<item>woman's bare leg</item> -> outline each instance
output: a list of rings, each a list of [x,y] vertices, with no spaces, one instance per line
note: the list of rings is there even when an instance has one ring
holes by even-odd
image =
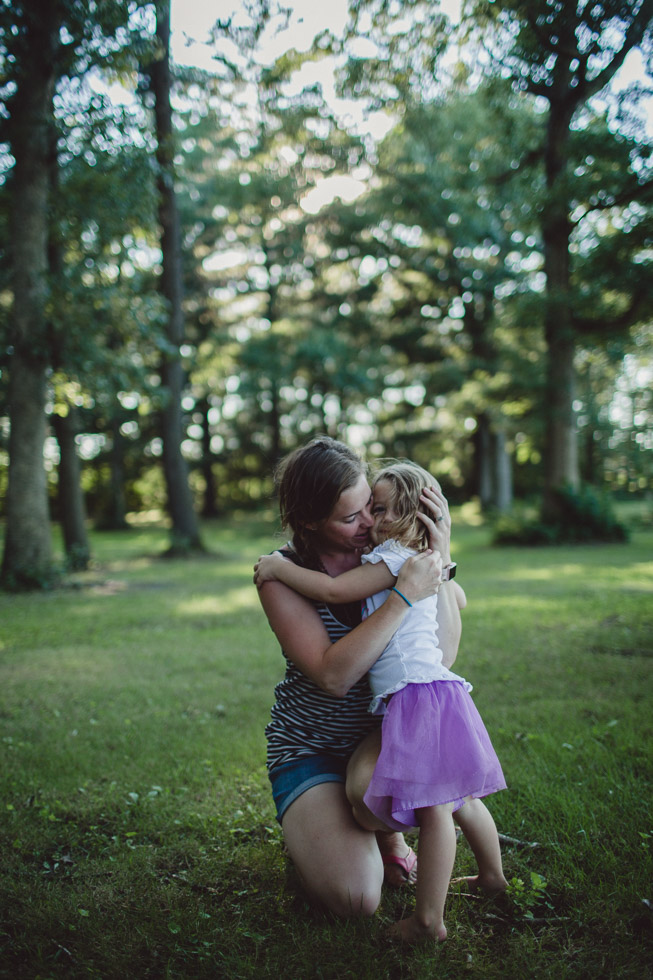
[[[317,904],[342,917],[367,916],[373,915],[380,901],[383,878],[383,865],[374,834],[364,830],[355,822],[342,783],[328,782],[310,788],[291,804],[282,820],[282,827],[287,848],[310,899]]]
[[[465,882],[472,888],[478,888],[491,895],[505,891],[507,882],[503,873],[500,845],[495,823],[488,809],[480,799],[469,799],[454,815],[455,822],[459,825],[475,856],[479,871],[478,875],[466,878],[456,879],[456,882]]]
[[[410,849],[402,834],[388,829],[366,806],[363,798],[368,787],[381,747],[381,727],[364,738],[352,755],[347,768],[346,793],[356,820],[364,829],[375,832],[381,854],[405,858],[409,855]],[[414,882],[416,875],[416,868],[412,869],[407,879],[402,867],[388,863],[385,867],[385,880],[394,887],[399,887],[407,881]]]

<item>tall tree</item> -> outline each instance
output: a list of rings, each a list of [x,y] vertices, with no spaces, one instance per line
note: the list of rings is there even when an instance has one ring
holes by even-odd
[[[76,571],[87,569],[91,556],[91,552],[86,526],[86,512],[81,483],[81,465],[77,453],[76,438],[79,433],[79,418],[75,405],[65,402],[62,411],[53,413],[51,421],[59,446],[60,455],[58,489],[58,509],[68,567]],[[61,242],[51,223],[49,231],[49,269],[52,280],[61,279],[63,271],[63,260]],[[52,149],[49,162],[51,199],[56,200],[59,195],[59,170],[56,143],[56,132],[53,126],[51,130]]]
[[[376,174],[383,182],[376,197],[394,200],[393,221],[384,238],[394,253],[400,300],[394,319],[394,345],[408,354],[412,363],[424,363],[428,404],[434,404],[446,393],[449,401],[475,420],[473,486],[484,508],[505,509],[512,503],[511,459],[508,450],[509,437],[514,433],[514,420],[503,409],[503,403],[532,402],[522,331],[513,328],[506,344],[506,306],[524,289],[529,277],[515,256],[531,257],[537,242],[533,232],[533,215],[525,202],[526,187],[496,180],[505,163],[505,144],[509,135],[515,145],[526,146],[533,137],[533,115],[519,99],[511,99],[504,83],[491,82],[470,90],[461,83],[441,98],[406,108],[400,125],[381,142]]]
[[[182,301],[183,283],[180,225],[174,182],[175,135],[173,129],[171,98],[170,44],[170,0],[162,0],[157,5],[156,35],[158,43],[157,58],[148,67],[154,102],[157,148],[156,152],[162,260],[161,289],[168,305],[167,344],[162,357],[161,374],[165,390],[165,402],[162,413],[163,464],[168,498],[168,509],[171,520],[171,551],[181,552],[202,547],[189,481],[188,466],[182,452],[183,431],[181,405],[184,375],[180,349],[184,338],[184,317]]]
[[[26,2],[14,5],[10,15],[4,3],[1,10],[0,32],[4,62],[12,64],[15,89],[10,99],[6,133],[15,163],[12,178],[10,231],[13,302],[10,343],[11,357],[9,371],[10,465],[6,507],[6,531],[1,580],[10,587],[43,585],[52,578],[53,564],[43,452],[46,430],[45,413],[47,356],[46,323],[48,239],[49,159],[53,101],[60,39],[60,12],[58,3],[44,5]]]
[[[55,413],[67,418],[70,408],[78,410],[82,431],[97,433],[96,448],[106,463],[98,472],[112,472],[100,493],[103,507],[92,515],[104,527],[125,528],[125,487],[131,468],[124,469],[123,451],[134,441],[136,421],[144,422],[143,402],[161,390],[157,373],[163,341],[163,306],[151,260],[157,243],[156,194],[148,145],[149,128],[136,100],[127,107],[111,105],[106,98],[84,87],[60,86],[56,109],[59,132],[57,167],[58,188],[51,205],[52,252],[59,251],[61,268],[52,281],[52,362],[54,370],[50,380]],[[160,437],[141,424],[137,426],[142,452],[144,440]],[[126,425],[132,435],[126,440],[120,430]],[[143,141],[134,140],[135,130],[144,134]],[[66,496],[65,500],[75,511],[80,508]],[[127,410],[121,403],[126,400],[133,407]],[[141,414],[133,411],[141,404]]]
[[[189,78],[179,100],[189,111],[174,115],[180,130],[180,148],[186,270],[186,307],[190,341],[198,344],[192,372],[192,393],[198,398],[194,414],[209,395],[214,439],[203,421],[204,446],[238,446],[239,453],[221,452],[210,461],[235,481],[265,478],[297,429],[304,433],[336,426],[332,413],[320,410],[328,393],[331,407],[342,393],[343,365],[356,362],[356,344],[337,308],[342,300],[338,289],[328,290],[322,276],[328,259],[321,229],[321,217],[301,206],[320,180],[345,173],[360,159],[361,145],[338,126],[318,86],[299,87],[295,79],[311,57],[292,51],[268,65],[259,48],[261,21],[250,17],[243,22],[224,25],[214,33],[220,75],[211,79]],[[229,413],[237,399],[238,412]]]
[[[580,475],[575,413],[576,387],[575,356],[582,332],[588,333],[587,318],[574,291],[574,266],[578,264],[571,251],[579,222],[616,204],[650,200],[652,184],[648,166],[638,167],[634,155],[617,182],[609,171],[598,178],[606,186],[595,188],[579,218],[574,181],[586,161],[587,151],[582,139],[575,138],[575,130],[582,128],[581,114],[614,78],[629,52],[640,45],[649,60],[653,43],[653,0],[607,0],[595,3],[580,2],[564,3],[559,0],[497,0],[493,5],[470,3],[471,14],[482,22],[489,18],[500,30],[493,63],[510,72],[516,87],[538,98],[547,107],[542,147],[545,188],[539,207],[546,279],[545,310],[545,335],[547,348],[544,518],[555,519],[562,504],[557,492],[563,485],[578,488]],[[595,321],[594,328],[623,328],[640,320],[649,292],[640,285],[632,293],[625,308],[608,324]],[[620,136],[603,129],[604,140],[618,140]]]
[[[33,0],[20,0],[16,3],[0,5],[0,52],[5,78],[10,78],[0,93],[4,104],[3,133],[15,163],[7,179],[11,194],[11,281],[12,305],[8,337],[9,409],[11,422],[9,479],[5,546],[1,576],[6,585],[39,587],[52,578],[53,566],[43,456],[45,432],[46,380],[58,338],[53,328],[52,277],[47,265],[53,197],[51,190],[54,137],[54,97],[59,85],[77,82],[93,65],[116,66],[133,40],[132,25],[139,36],[145,29],[137,13],[142,0],[118,0],[110,4],[81,4],[75,0],[55,0],[47,5]]]
[[[68,567],[72,570],[79,571],[87,568],[90,557],[90,546],[86,530],[86,511],[84,499],[81,490],[81,466],[76,447],[76,438],[80,431],[78,412],[74,406],[69,406],[66,414],[53,414],[51,420],[59,446],[60,458],[58,477],[58,507]]]

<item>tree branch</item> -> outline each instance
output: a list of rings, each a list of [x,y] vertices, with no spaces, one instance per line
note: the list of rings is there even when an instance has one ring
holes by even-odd
[[[644,0],[639,11],[632,21],[626,32],[623,45],[610,62],[591,82],[585,82],[585,93],[588,98],[600,91],[611,79],[622,65],[628,53],[642,41],[653,20],[653,0]]]
[[[627,204],[633,201],[644,201],[653,200],[653,180],[648,181],[641,183],[635,179],[623,188],[621,192],[616,195],[611,195],[609,199],[604,201],[597,201],[596,204],[588,204],[582,215],[575,221],[571,223],[576,227],[589,215],[598,212],[605,211],[623,204]]]
[[[622,331],[636,321],[640,312],[644,313],[648,310],[650,301],[650,291],[641,287],[633,293],[631,302],[627,309],[618,316],[608,319],[602,316],[600,320],[572,315],[572,323],[574,328],[579,334],[592,335],[597,333],[606,334]]]

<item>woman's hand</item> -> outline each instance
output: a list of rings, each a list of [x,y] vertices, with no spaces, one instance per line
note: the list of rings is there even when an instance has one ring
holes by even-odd
[[[450,553],[451,521],[448,504],[440,488],[434,486],[423,489],[420,499],[422,506],[427,513],[418,512],[418,517],[427,527],[429,534],[429,546],[435,552],[439,552],[442,557],[442,562],[446,567],[451,561]]]
[[[412,603],[437,593],[442,581],[442,558],[438,552],[424,551],[408,559],[402,567],[396,582],[397,589]]]
[[[269,555],[261,555],[254,566],[254,576],[253,581],[259,589],[265,582],[278,580],[279,576],[279,566],[288,562],[280,553],[276,552]]]

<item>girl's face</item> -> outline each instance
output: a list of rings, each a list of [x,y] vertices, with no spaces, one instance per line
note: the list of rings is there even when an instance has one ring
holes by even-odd
[[[382,542],[385,538],[384,528],[390,523],[398,519],[398,516],[393,508],[393,500],[392,485],[388,480],[380,479],[374,484],[372,513],[374,520],[374,525],[371,533],[372,541],[376,545]]]
[[[375,522],[371,512],[372,504],[372,494],[365,475],[361,475],[357,483],[342,492],[331,514],[318,528],[323,552],[344,552],[358,551],[367,547],[370,542],[370,530]]]

